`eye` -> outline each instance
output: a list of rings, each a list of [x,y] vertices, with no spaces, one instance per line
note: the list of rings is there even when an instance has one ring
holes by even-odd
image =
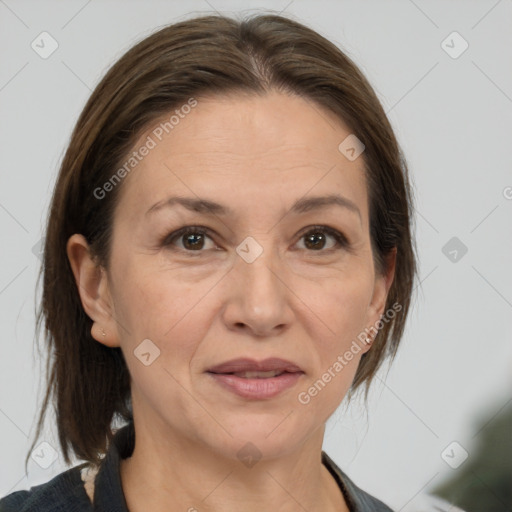
[[[318,225],[308,227],[306,232],[301,235],[300,241],[304,240],[304,247],[298,248],[316,252],[329,252],[343,248],[349,248],[349,243],[344,235],[336,229],[325,226]],[[210,249],[214,249],[216,246],[212,238],[207,234],[212,232],[207,228],[199,226],[186,226],[168,235],[162,242],[162,246],[176,246],[180,250],[189,253],[195,252],[198,253],[203,252],[202,249],[208,249],[206,242],[209,239],[213,245]],[[335,241],[329,247],[325,248],[329,238]]]
[[[301,236],[301,240],[304,240],[304,244],[307,249],[318,252],[330,252],[337,249],[346,247],[349,245],[345,236],[337,230],[326,226],[314,226],[308,228],[308,231]],[[329,237],[335,240],[333,244],[325,250],[326,241]]]
[[[213,243],[213,240],[207,234],[209,229],[198,226],[186,226],[172,233],[163,240],[162,245],[166,246],[171,245],[175,245],[175,241],[178,241],[182,243],[181,248],[178,244],[178,248],[187,252],[201,252],[205,245],[205,240],[210,239]]]

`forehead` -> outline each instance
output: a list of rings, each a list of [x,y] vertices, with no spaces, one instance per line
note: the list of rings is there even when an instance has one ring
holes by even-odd
[[[274,92],[263,96],[234,95],[196,99],[197,103],[193,108],[177,108],[157,120],[141,136],[132,149],[138,154],[136,164],[124,180],[116,215],[138,217],[167,196],[176,194],[221,200],[242,209],[260,199],[262,204],[290,203],[310,192],[314,195],[339,192],[359,205],[366,212],[366,192],[363,157],[350,161],[339,151],[338,146],[351,133],[348,127],[332,114],[309,100]],[[142,151],[143,145],[151,149]]]

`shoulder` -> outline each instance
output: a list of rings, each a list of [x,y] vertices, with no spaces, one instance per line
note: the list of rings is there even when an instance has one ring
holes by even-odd
[[[92,506],[84,488],[84,483],[81,477],[81,471],[87,464],[82,464],[61,473],[46,483],[32,487],[28,490],[16,491],[0,499],[0,512],[32,512],[37,510],[37,512],[92,512]]]
[[[382,501],[356,486],[350,479],[347,484],[350,488],[357,508],[354,508],[353,510],[369,512],[393,512],[393,509],[392,509]]]
[[[322,451],[322,460],[324,464],[331,473],[337,482],[344,495],[351,512],[393,512],[393,509],[378,499],[369,494],[357,486],[334,462],[326,453]],[[422,494],[399,510],[403,512],[465,512],[465,511],[446,501],[437,496],[425,494]]]
[[[351,511],[356,512],[393,512],[393,510],[384,503],[358,487],[334,462],[326,453],[322,451],[322,460],[325,465],[337,482]]]

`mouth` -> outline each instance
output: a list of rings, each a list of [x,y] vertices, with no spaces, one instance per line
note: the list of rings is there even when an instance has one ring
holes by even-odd
[[[242,359],[232,360],[210,368],[207,372],[222,388],[245,398],[258,400],[271,398],[294,386],[304,373],[302,369],[294,363],[278,358],[271,358],[260,362],[249,359]]]
[[[268,358],[261,361],[245,358],[237,358],[210,368],[207,371],[211,373],[222,374],[249,374],[253,373],[263,375],[256,378],[266,378],[268,374],[272,372],[283,373],[285,372],[290,373],[302,372],[302,369],[297,365],[289,361],[279,358]]]
[[[255,379],[253,378],[260,379],[271,378],[276,377],[288,372],[276,370],[271,370],[269,371],[253,371],[235,372],[217,373],[223,375],[233,375],[240,378],[251,379]],[[217,372],[210,372],[215,373]]]

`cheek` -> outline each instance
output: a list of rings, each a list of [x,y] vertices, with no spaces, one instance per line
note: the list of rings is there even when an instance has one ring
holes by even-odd
[[[156,269],[150,270],[149,262],[141,263],[119,270],[117,278],[120,285],[116,288],[115,301],[116,319],[122,327],[119,331],[121,344],[129,358],[144,339],[150,339],[160,351],[158,362],[174,372],[187,367],[201,340],[205,338],[212,313],[211,304],[208,308],[208,293],[218,279],[202,279],[195,283],[185,282],[177,271]],[[138,363],[133,370],[138,370]],[[122,273],[130,279],[123,278]]]
[[[301,390],[302,394],[298,398],[299,404],[311,406],[319,416],[326,419],[332,414],[348,391],[356,373],[361,357],[367,348],[360,335],[364,330],[364,323],[372,289],[371,281],[365,273],[359,273],[339,275],[334,279],[323,282],[322,293],[310,293],[308,303],[313,311],[318,312],[319,319],[315,319],[316,335],[311,334],[317,359],[313,373]]]
[[[129,327],[130,335],[146,335],[151,333],[160,337],[162,333],[170,329],[185,313],[190,290],[182,285],[178,276],[168,272],[160,272],[156,269],[151,269],[151,261],[137,260],[119,265],[115,276],[116,284],[114,301],[115,305],[115,310],[119,320],[123,319]]]
[[[297,288],[298,292],[303,299],[304,306],[314,313],[313,318],[313,323],[316,334],[311,333],[312,338],[323,341],[322,345],[327,351],[340,350],[352,341],[365,327],[364,323],[373,288],[370,276],[361,270],[351,272],[340,272],[317,283],[308,282]]]

